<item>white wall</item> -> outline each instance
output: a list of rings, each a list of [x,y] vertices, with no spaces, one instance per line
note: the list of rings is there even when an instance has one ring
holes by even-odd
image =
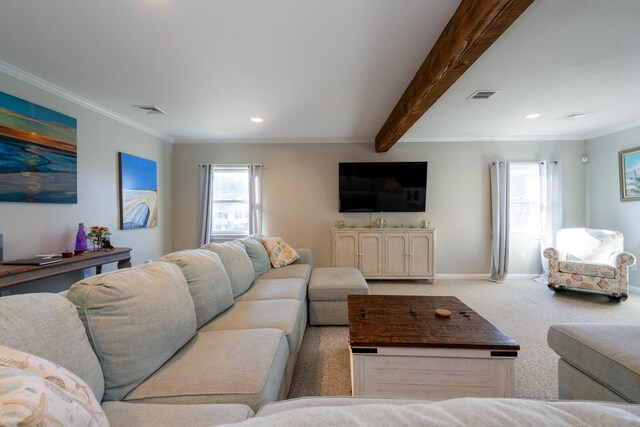
[[[640,146],[640,127],[631,129],[604,136],[587,141],[587,150],[589,157],[589,162],[587,168],[587,226],[593,228],[611,229],[621,231],[624,235],[625,249],[640,258],[640,201],[633,201],[621,202],[620,197],[620,185],[618,152]],[[640,274],[636,271],[630,271],[630,284],[635,287],[640,286]]]
[[[263,190],[264,203],[263,228],[264,235],[278,235],[295,246],[312,248],[318,266],[330,266],[330,228],[338,218],[349,224],[367,225],[371,215],[355,213],[338,214],[338,163],[342,161],[429,161],[426,214],[390,213],[384,215],[390,223],[416,224],[425,216],[437,230],[437,274],[487,274],[489,270],[490,217],[489,162],[496,157],[517,160],[557,159],[564,163],[565,224],[579,227],[585,223],[585,170],[579,160],[584,151],[584,141],[544,141],[539,142],[476,142],[400,143],[385,154],[374,153],[373,144],[275,143],[241,143],[237,142],[209,144],[176,143],[174,149],[174,250],[196,247],[198,243],[198,163],[265,163]],[[540,263],[529,264],[531,255],[539,258],[537,250],[527,252],[526,267],[522,267],[522,273],[538,273]]]
[[[150,258],[157,258],[171,249],[172,199],[172,175],[171,168],[172,144],[166,142],[13,78],[0,73],[0,91],[4,92],[73,117],[77,119],[78,133],[77,145],[78,149],[78,204],[41,204],[0,202],[0,233],[4,234],[4,259],[6,260],[73,249],[78,222],[83,222],[87,225],[108,225],[113,233],[111,240],[115,246],[132,247],[132,264],[141,263]],[[118,195],[118,158],[116,154],[121,151],[156,161],[158,168],[159,212],[159,226],[155,228],[122,231],[118,230],[119,218]],[[58,291],[67,287],[81,277],[78,272],[55,279],[37,282],[12,288],[11,293],[18,293],[36,290]],[[104,272],[115,268],[115,263],[105,267]]]

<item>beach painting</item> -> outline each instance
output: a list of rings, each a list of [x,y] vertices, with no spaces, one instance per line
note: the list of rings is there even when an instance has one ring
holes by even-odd
[[[157,167],[156,162],[120,152],[119,157],[120,179],[120,194],[121,220],[120,229],[130,229],[154,227],[158,225]]]
[[[76,119],[0,91],[0,202],[31,203],[50,203],[73,204],[77,203],[77,123]]]
[[[640,147],[638,147],[619,152],[620,183],[621,193],[621,201],[625,201],[640,200]]]

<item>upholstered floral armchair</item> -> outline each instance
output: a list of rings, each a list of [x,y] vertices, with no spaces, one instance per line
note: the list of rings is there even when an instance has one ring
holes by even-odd
[[[543,252],[549,263],[548,274],[548,285],[550,289],[557,292],[567,289],[573,289],[595,291],[602,293],[617,301],[626,300],[628,296],[628,268],[636,264],[636,256],[623,251],[623,234],[616,231],[581,228],[561,229],[557,235],[557,247],[549,247]]]

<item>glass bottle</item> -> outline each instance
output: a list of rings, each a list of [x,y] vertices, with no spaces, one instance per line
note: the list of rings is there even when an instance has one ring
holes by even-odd
[[[79,222],[75,245],[75,250],[76,254],[83,253],[81,252],[87,251],[87,245],[86,238],[87,240],[84,224]]]

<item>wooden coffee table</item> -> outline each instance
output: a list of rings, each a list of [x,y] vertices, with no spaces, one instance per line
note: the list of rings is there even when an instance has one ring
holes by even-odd
[[[460,397],[514,397],[515,391],[514,367],[519,345],[513,340],[456,298],[448,296],[415,296],[349,295],[348,299],[352,394],[356,396],[405,398],[439,400]],[[439,318],[434,315],[437,308],[451,311],[451,318]]]

